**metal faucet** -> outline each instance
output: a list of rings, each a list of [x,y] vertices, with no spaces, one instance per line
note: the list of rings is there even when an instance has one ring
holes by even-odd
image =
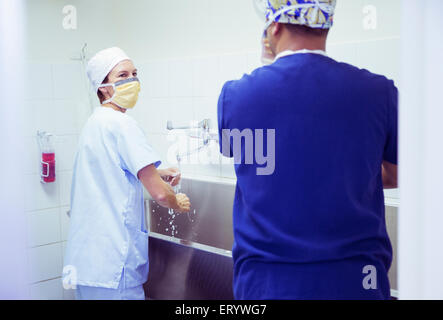
[[[168,120],[167,123],[167,130],[172,130],[191,129],[200,129],[209,130],[211,126],[211,123],[210,119],[205,119],[201,121],[195,126],[178,126],[174,127],[171,120]]]
[[[201,129],[202,132],[199,130],[199,134],[197,136],[189,133],[188,136],[192,138],[202,139],[203,141],[203,145],[205,146],[209,144],[210,140],[214,140],[214,141],[218,142],[218,134],[214,133],[211,133],[211,127],[212,129],[211,120],[209,119],[205,119],[201,121],[196,125],[192,126],[193,125],[187,126],[174,126],[171,120],[167,120],[167,130],[186,130],[195,129]]]

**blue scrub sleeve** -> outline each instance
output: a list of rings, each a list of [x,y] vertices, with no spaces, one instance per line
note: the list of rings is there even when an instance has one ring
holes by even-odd
[[[388,92],[388,108],[387,112],[388,118],[388,124],[387,139],[384,152],[384,160],[397,165],[398,163],[398,91],[393,82],[394,81],[389,81]]]
[[[160,158],[148,142],[142,129],[138,125],[135,120],[128,118],[128,121],[123,123],[118,134],[118,139],[117,143],[118,147],[118,152],[121,160],[122,168],[130,172],[138,179],[138,172],[145,167],[153,163],[157,168],[161,163]]]
[[[218,117],[219,139],[220,152],[223,156],[232,158],[233,156],[232,147],[232,143],[231,139],[222,129],[228,129],[224,121],[224,106],[226,98],[226,93],[229,82],[227,82],[223,87],[222,91],[219,97],[218,104],[217,113]],[[226,146],[226,142],[230,141],[229,146]]]

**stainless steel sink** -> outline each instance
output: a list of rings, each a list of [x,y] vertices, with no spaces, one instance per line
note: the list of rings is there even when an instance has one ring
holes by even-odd
[[[165,239],[177,242],[177,240],[186,245],[202,245],[216,249],[217,252],[230,251],[233,243],[232,216],[232,209],[235,189],[235,185],[233,181],[214,180],[202,180],[183,178],[181,184],[181,192],[187,194],[191,200],[191,212],[182,214],[172,212],[165,208],[161,207],[153,200],[149,200],[149,211],[148,226],[151,234],[163,235]]]
[[[176,299],[180,300],[195,299],[233,299],[232,286],[232,275],[233,267],[231,250],[233,242],[232,211],[235,189],[235,181],[231,179],[195,177],[188,176],[182,179],[181,192],[185,193],[190,197],[192,206],[190,214],[178,214],[161,207],[155,201],[147,200],[147,220],[150,233],[149,257],[150,265],[149,279],[145,285],[146,295],[149,299]],[[396,234],[397,226],[396,213],[390,207],[386,210],[387,224],[393,246],[394,257],[397,249]],[[389,274],[392,286],[395,291],[397,285],[396,278],[397,265],[395,259]]]
[[[191,200],[191,212],[186,214],[178,214],[160,206],[153,200],[146,201],[147,205],[148,225],[150,236],[149,253],[150,269],[148,281],[145,285],[146,296],[150,299],[233,299],[232,286],[232,275],[233,267],[231,250],[233,242],[232,215],[232,209],[235,190],[235,182],[231,179],[212,179],[183,177],[181,184],[181,192],[187,194]]]

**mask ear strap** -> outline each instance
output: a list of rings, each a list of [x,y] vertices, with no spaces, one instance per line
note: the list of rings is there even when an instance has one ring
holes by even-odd
[[[110,87],[110,86],[114,88],[114,92],[111,98],[110,98],[106,100],[101,103],[102,105],[105,104],[112,102],[113,97],[114,98],[116,90],[115,89],[115,84],[113,83],[109,84],[103,84],[98,87],[98,88],[109,87]]]

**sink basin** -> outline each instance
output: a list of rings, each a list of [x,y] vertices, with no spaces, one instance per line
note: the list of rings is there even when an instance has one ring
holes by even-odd
[[[149,254],[150,268],[148,282],[144,285],[147,299],[170,300],[197,300],[201,299],[218,300],[233,300],[232,286],[233,266],[231,249],[233,244],[232,215],[232,209],[235,190],[235,181],[231,179],[214,179],[183,177],[181,184],[181,191],[189,196],[191,203],[191,212],[182,214],[173,212],[160,206],[154,201],[150,199],[146,200],[148,217],[149,241]]]
[[[181,192],[187,194],[191,201],[191,211],[188,213],[176,213],[160,206],[153,200],[149,200],[148,221],[148,226],[151,234],[163,235],[162,239],[167,239],[176,242],[180,239],[180,243],[187,245],[200,245],[230,252],[233,242],[232,215],[232,211],[235,189],[235,182],[227,180],[211,180],[183,178],[181,184]]]
[[[178,214],[160,206],[153,200],[147,199],[147,219],[150,236],[149,251],[150,270],[148,282],[145,284],[146,296],[151,299],[221,299],[226,300],[233,299],[232,288],[232,272],[233,268],[232,255],[233,236],[232,219],[232,209],[235,191],[235,180],[230,179],[187,176],[182,178],[181,191],[189,196],[191,203],[191,213]],[[397,225],[396,210],[387,203],[387,226],[392,242],[395,257],[397,248],[396,235]],[[397,284],[397,266],[395,258],[389,274],[392,287],[392,292],[396,294]]]

